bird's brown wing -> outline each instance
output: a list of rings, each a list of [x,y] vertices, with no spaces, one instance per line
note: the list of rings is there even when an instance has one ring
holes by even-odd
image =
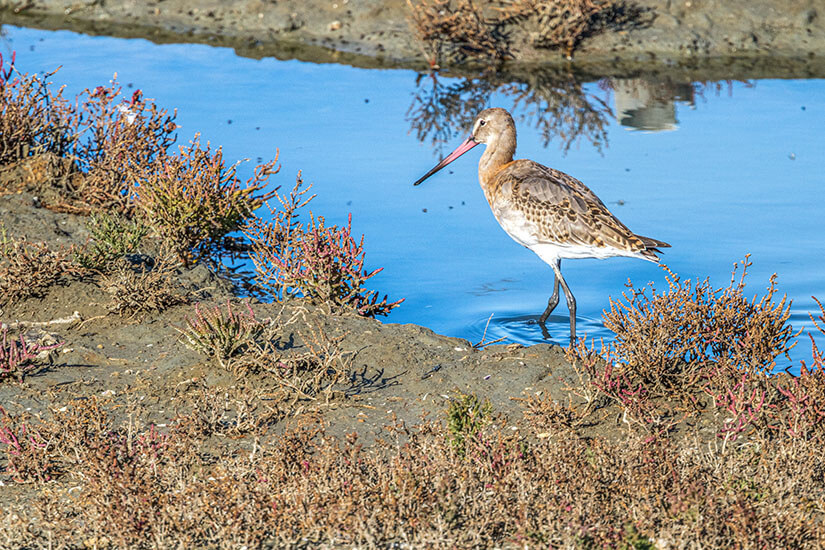
[[[600,247],[609,247],[655,259],[656,247],[670,246],[665,243],[636,235],[611,213],[600,199],[580,181],[564,173],[528,160],[521,160],[512,163],[496,175],[499,190],[512,205],[525,213],[529,221],[535,224],[542,239],[554,243]]]

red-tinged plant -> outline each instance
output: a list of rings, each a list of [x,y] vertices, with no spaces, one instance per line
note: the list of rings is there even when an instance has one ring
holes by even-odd
[[[243,185],[237,175],[238,163],[226,167],[221,147],[213,151],[208,144],[202,149],[198,135],[188,147],[181,147],[176,155],[160,154],[155,162],[144,167],[136,190],[135,205],[144,219],[185,262],[189,263],[209,256],[223,248],[226,235],[240,229],[257,208],[273,196],[274,192],[262,193],[268,178],[279,171],[277,165],[278,155],[271,161],[256,167],[253,175]]]
[[[282,206],[281,210],[270,207],[272,217],[268,222],[258,218],[252,219],[243,230],[251,242],[251,256],[256,268],[258,286],[277,300],[285,300],[294,296],[301,296],[318,303],[326,304],[340,310],[354,310],[360,315],[367,316],[386,315],[403,301],[388,302],[386,294],[379,302],[379,292],[365,289],[366,282],[384,268],[368,271],[364,268],[365,262],[364,237],[357,241],[352,235],[351,213],[346,227],[327,226],[324,218],[309,213],[310,220],[305,224],[300,223],[298,211],[313,199],[304,197],[311,186],[302,189],[303,181],[299,173],[295,186],[287,197],[275,194]]]
[[[123,98],[115,76],[109,86],[98,86],[92,90],[86,89],[77,98],[75,126],[81,137],[76,144],[73,153],[80,169],[86,173],[86,177],[81,179],[78,187],[66,190],[75,200],[94,208],[114,209],[128,214],[132,209],[131,196],[134,186],[143,170],[166,152],[176,139],[175,133],[177,126],[174,122],[176,111],[171,114],[157,106],[153,100],[145,98],[140,90],[136,90],[128,100]]]
[[[751,430],[759,429],[764,430],[774,428],[770,420],[775,417],[777,406],[772,398],[774,393],[771,389],[764,374],[743,372],[735,376],[728,372],[723,371],[724,367],[715,367],[710,375],[716,385],[722,385],[721,391],[705,390],[713,397],[715,406],[720,408],[726,417],[717,435],[727,441],[734,441],[741,435]]]
[[[803,362],[799,377],[784,377],[785,383],[777,382],[777,390],[784,398],[783,414],[781,418],[781,427],[790,437],[797,438],[811,439],[816,438],[821,439],[825,433],[825,370],[821,362],[810,368]]]
[[[45,346],[35,343],[31,344],[26,342],[22,335],[18,338],[8,338],[8,328],[2,327],[2,342],[0,342],[0,381],[9,378],[16,378],[21,381],[27,373],[36,368],[39,353],[51,351],[61,346],[63,342]]]
[[[7,413],[4,409],[0,406],[0,444],[5,452],[6,460],[5,472],[17,483],[45,482],[51,480],[58,471],[57,463],[49,451],[50,441],[31,422],[27,423]]]

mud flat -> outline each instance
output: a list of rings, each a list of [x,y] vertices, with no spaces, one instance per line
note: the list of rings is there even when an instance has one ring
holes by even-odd
[[[401,0],[384,2],[373,0],[277,1],[246,0],[228,3],[217,0],[172,0],[141,2],[126,0],[91,1],[55,0],[1,0],[3,23],[48,29],[67,29],[92,34],[145,38],[158,42],[195,42],[234,48],[241,55],[259,58],[269,56],[315,62],[340,62],[362,67],[392,67],[427,68],[424,52],[410,29],[407,3]],[[672,1],[640,0],[634,3],[642,15],[632,24],[586,37],[576,49],[572,63],[558,50],[531,48],[525,32],[516,25],[508,34],[512,59],[507,70],[517,73],[528,71],[530,65],[556,66],[608,76],[642,70],[709,65],[727,68],[728,77],[813,76],[825,74],[822,58],[825,51],[825,17],[821,4],[813,0],[688,0]]]

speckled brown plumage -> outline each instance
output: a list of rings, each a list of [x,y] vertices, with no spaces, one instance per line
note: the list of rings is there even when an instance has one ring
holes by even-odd
[[[580,181],[564,173],[529,160],[518,160],[506,164],[483,183],[489,196],[490,205],[505,203],[524,213],[527,220],[533,224],[540,240],[555,243],[567,243],[601,248],[610,247],[641,254],[653,260],[657,260],[658,247],[668,247],[666,243],[653,239],[636,235],[611,213],[600,199]]]

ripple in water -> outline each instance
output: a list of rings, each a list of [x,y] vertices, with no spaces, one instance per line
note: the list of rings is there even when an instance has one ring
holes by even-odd
[[[483,339],[488,342],[502,338],[501,344],[519,343],[526,346],[542,343],[549,343],[565,346],[569,345],[569,316],[564,312],[560,314],[554,314],[549,317],[546,324],[549,338],[545,337],[538,322],[539,314],[524,315],[516,313],[494,314],[492,318],[488,316],[474,321],[467,329],[467,339],[474,343],[479,342]],[[609,339],[613,334],[602,324],[601,318],[594,318],[577,315],[576,320],[578,337],[586,337],[588,341],[601,338]]]

